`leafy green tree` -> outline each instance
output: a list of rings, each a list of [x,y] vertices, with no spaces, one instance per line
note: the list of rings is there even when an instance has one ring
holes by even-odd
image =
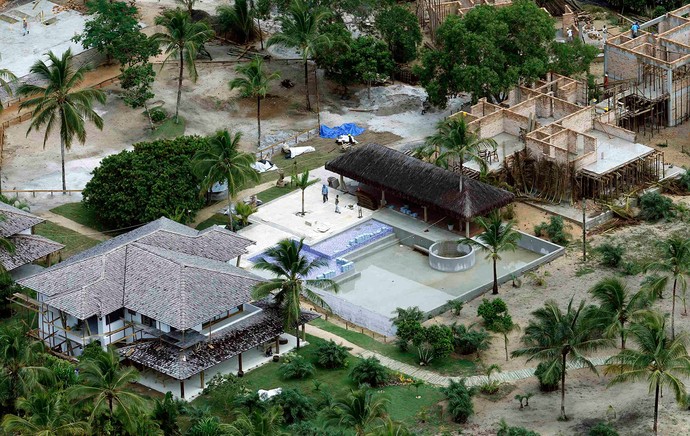
[[[367,36],[363,36],[353,40],[349,51],[343,51],[343,59],[339,59],[341,65],[348,65],[354,74],[357,81],[367,84],[368,97],[371,98],[370,93],[371,83],[379,79],[385,79],[393,75],[395,68],[395,64],[391,53],[383,41]]]
[[[484,298],[478,308],[477,313],[478,316],[482,317],[485,325],[488,330],[493,330],[494,325],[507,319],[513,320],[512,319],[508,312],[508,308],[506,303],[502,299],[497,297],[491,300]]]
[[[401,351],[407,351],[409,344],[413,339],[422,329],[421,323],[424,318],[424,314],[416,305],[415,307],[401,308],[399,307],[393,312],[397,315],[391,319],[392,323],[396,328],[397,344]]]
[[[677,402],[684,403],[686,395],[686,387],[682,379],[690,376],[690,357],[687,350],[688,338],[687,334],[683,333],[674,338],[669,338],[666,331],[665,317],[658,312],[648,312],[643,319],[632,324],[629,330],[629,336],[636,346],[635,348],[622,350],[619,354],[610,358],[607,362],[605,373],[613,376],[608,385],[645,380],[649,383],[649,392],[655,391],[654,418],[653,432],[658,435],[658,410],[660,391],[664,386],[670,388],[674,393]]]
[[[330,421],[335,425],[347,428],[354,429],[356,436],[363,436],[367,434],[367,430],[373,427],[374,423],[381,420],[387,415],[388,399],[381,397],[376,397],[371,390],[366,389],[351,390],[349,394],[335,403],[334,407],[330,412]]]
[[[241,132],[230,133],[226,130],[219,131],[210,139],[208,148],[198,150],[192,160],[192,167],[195,173],[201,180],[201,192],[206,193],[215,183],[226,184],[228,192],[228,210],[229,228],[233,231],[232,216],[232,204],[239,192],[247,183],[259,180],[259,175],[251,166],[255,161],[254,155],[239,150],[239,142],[242,136]]]
[[[134,150],[126,150],[103,159],[98,167],[94,169],[92,178],[83,191],[83,204],[88,210],[93,212],[99,223],[106,228],[124,228],[149,222],[180,208],[185,211],[183,223],[194,218],[197,211],[203,207],[204,199],[199,196],[199,180],[193,171],[191,160],[198,150],[209,148],[209,138],[194,136],[185,136],[170,140],[160,140],[134,144]]]
[[[261,100],[266,97],[269,87],[271,81],[281,78],[279,73],[268,74],[264,71],[263,64],[263,60],[257,56],[251,62],[237,66],[235,71],[242,76],[229,81],[229,86],[231,90],[237,88],[241,89],[241,96],[256,98],[257,102],[257,125],[258,129],[257,140],[257,147],[261,148]]]
[[[508,91],[521,80],[529,83],[548,72],[551,57],[549,49],[555,36],[555,31],[552,18],[531,0],[518,0],[505,7],[498,8],[488,5],[481,5],[470,10],[462,18],[451,14],[437,30],[437,50],[426,50],[422,56],[422,66],[417,69],[421,83],[427,91],[431,103],[444,108],[448,99],[462,92],[470,92],[474,102],[485,96],[490,101],[498,103],[507,98]]]
[[[309,87],[308,60],[314,57],[315,52],[321,47],[330,45],[331,43],[327,36],[320,31],[321,25],[325,20],[329,18],[330,14],[327,10],[319,9],[314,9],[302,0],[294,0],[286,14],[280,17],[282,31],[269,37],[267,44],[269,46],[277,44],[281,44],[287,47],[298,49],[301,53],[304,66],[304,72],[306,103],[306,109],[310,111],[311,107],[309,97]]]
[[[301,211],[301,215],[305,217],[305,203],[304,199],[305,191],[308,187],[314,184],[319,182],[320,178],[309,180],[309,172],[308,170],[296,177],[293,177],[292,184],[301,190],[301,203],[302,207]]]
[[[68,391],[68,395],[83,404],[92,406],[91,419],[100,414],[104,413],[111,422],[116,419],[116,413],[126,427],[134,427],[136,423],[136,417],[143,404],[143,399],[137,394],[128,390],[128,385],[138,379],[138,372],[133,367],[121,367],[119,353],[112,347],[106,352],[98,355],[92,359],[82,359],[79,365],[79,374],[82,384],[72,386]]]
[[[408,9],[401,5],[395,5],[391,7],[383,10],[376,16],[375,24],[376,28],[386,42],[396,62],[405,63],[415,60],[417,56],[417,47],[422,41],[422,36],[417,17]]]
[[[417,348],[421,363],[428,364],[434,359],[443,359],[451,355],[454,349],[454,345],[453,332],[449,326],[441,325],[432,325],[428,327],[422,327],[412,339],[413,343]]]
[[[347,95],[349,86],[357,81],[353,63],[346,62],[350,57],[351,46],[354,40],[351,33],[343,22],[333,21],[321,23],[320,32],[329,42],[329,44],[321,46],[315,52],[313,58],[319,68],[323,69],[326,77],[337,83],[343,90],[342,96]]]
[[[12,90],[9,85],[16,80],[16,76],[10,71],[8,69],[0,68],[0,89],[4,90],[8,95],[12,95]],[[2,112],[3,108],[2,102],[0,100],[0,113]]]
[[[630,324],[636,315],[639,315],[640,311],[648,309],[651,304],[648,293],[641,290],[633,294],[629,291],[623,281],[617,278],[604,278],[593,286],[589,291],[592,296],[600,305],[594,313],[594,321],[606,337],[612,337],[616,335],[620,335],[621,341],[621,348],[625,350],[626,338]]]
[[[157,422],[161,430],[165,436],[177,436],[181,434],[180,426],[177,421],[179,413],[178,408],[173,398],[172,394],[169,390],[165,395],[162,401],[157,399],[156,398],[152,414],[152,419]]]
[[[151,129],[155,129],[153,123],[147,104],[147,102],[156,95],[152,92],[152,86],[155,80],[155,73],[151,64],[147,63],[129,67],[123,71],[120,80],[121,86],[124,91],[123,100],[126,105],[134,109],[143,107],[149,120]]]
[[[107,100],[104,91],[91,88],[75,90],[81,83],[88,68],[83,66],[76,69],[72,66],[73,58],[72,52],[69,48],[60,58],[51,52],[47,53],[49,64],[39,59],[29,70],[38,77],[41,84],[24,83],[18,88],[17,94],[28,98],[20,103],[20,110],[29,108],[33,110],[31,123],[27,135],[33,130],[38,130],[45,125],[45,132],[43,144],[44,148],[48,138],[55,127],[59,126],[60,132],[61,154],[62,189],[66,191],[65,166],[65,150],[69,150],[75,138],[82,144],[86,141],[85,121],[90,121],[101,131],[103,127],[103,120],[93,109],[94,100],[103,104]]]
[[[449,386],[441,388],[441,392],[445,395],[448,401],[448,411],[456,422],[461,423],[466,423],[469,417],[473,415],[474,411],[472,399],[476,392],[474,388],[468,387],[466,385],[466,380],[463,378],[458,381],[454,380],[451,380]]]
[[[373,387],[377,387],[385,383],[389,378],[390,374],[387,368],[383,366],[377,358],[373,357],[360,360],[353,368],[350,373],[350,378],[359,385],[366,384]]]
[[[595,46],[583,43],[580,39],[576,39],[572,42],[566,43],[553,42],[551,50],[553,54],[553,60],[551,64],[550,69],[556,73],[571,77],[586,74],[589,70],[590,65],[598,55],[599,49]]]
[[[132,4],[120,1],[94,0],[86,3],[91,17],[84,25],[84,31],[72,38],[75,42],[79,42],[85,48],[94,48],[99,52],[105,54],[109,62],[113,59],[120,61],[127,57],[132,48],[131,41],[133,36],[140,33],[137,8]]]
[[[685,307],[685,296],[687,288],[687,284],[686,277],[690,271],[690,239],[677,234],[675,234],[667,239],[658,243],[660,254],[658,259],[647,266],[647,270],[664,273],[664,281],[658,284],[658,289],[665,289],[669,279],[673,277],[672,294],[671,331],[671,337],[675,339],[675,308],[677,287],[680,286],[683,297],[684,309]],[[687,313],[686,308],[683,312]]]
[[[38,390],[41,381],[49,381],[53,376],[51,371],[40,364],[40,355],[44,348],[42,343],[30,341],[26,334],[26,328],[14,323],[0,327],[0,375],[4,380],[6,395],[6,403],[10,405],[20,396],[29,396],[34,390]]]
[[[273,0],[257,0],[255,7],[252,11],[254,17],[256,18],[260,41],[260,45],[262,52],[264,49],[264,36],[263,31],[261,27],[261,20],[266,20],[270,18],[270,15],[273,4]]]
[[[311,261],[301,253],[304,245],[303,238],[299,241],[288,239],[282,239],[277,245],[266,250],[265,255],[255,263],[255,268],[272,273],[276,277],[256,286],[253,292],[253,298],[262,299],[272,295],[276,304],[283,309],[285,329],[296,329],[297,346],[299,350],[299,322],[301,314],[300,297],[304,297],[311,302],[325,308],[329,307],[321,297],[308,287],[312,286],[335,292],[339,290],[338,284],[329,279],[307,279],[309,275],[319,268],[328,264],[325,260],[318,258]]]
[[[506,361],[510,361],[509,360],[508,346],[509,342],[508,336],[510,333],[522,331],[520,327],[517,323],[513,322],[512,317],[507,316],[497,319],[494,323],[492,327],[492,331],[499,333],[503,336],[504,340],[504,345]]]
[[[526,347],[513,351],[512,356],[528,356],[528,362],[534,359],[550,363],[545,375],[561,370],[561,399],[560,418],[567,421],[567,416],[565,412],[565,381],[568,362],[581,364],[596,374],[596,368],[585,354],[609,344],[609,340],[597,337],[596,332],[591,325],[591,314],[593,310],[591,306],[586,307],[584,301],[574,308],[572,298],[565,311],[561,310],[555,301],[547,301],[544,307],[532,312],[533,319],[529,322],[522,340]]]
[[[492,138],[481,138],[475,133],[470,131],[464,118],[462,117],[453,117],[439,121],[436,134],[426,138],[426,144],[436,149],[436,155],[435,164],[443,168],[448,169],[451,162],[456,162],[459,169],[460,174],[464,176],[464,163],[469,162],[474,162],[478,164],[481,171],[486,171],[488,167],[485,160],[480,157],[479,151],[485,148],[490,148],[494,149],[498,146]],[[462,177],[460,178],[460,192],[463,188]]]
[[[221,32],[231,35],[232,39],[240,43],[244,44],[250,41],[256,36],[257,32],[253,20],[253,12],[250,8],[247,0],[236,0],[232,6],[226,5],[219,6],[216,11],[218,15],[218,22]]]
[[[518,243],[521,237],[520,233],[513,229],[514,221],[503,222],[500,211],[495,210],[487,217],[477,217],[475,221],[483,230],[476,240],[469,238],[465,238],[461,242],[470,245],[483,248],[487,251],[486,259],[491,259],[493,264],[493,289],[492,294],[498,294],[497,260],[501,260],[500,253],[504,251],[516,251]]]
[[[249,415],[242,414],[236,418],[227,430],[227,436],[285,436],[289,435],[281,428],[284,420],[282,411],[280,407],[273,407],[265,412],[254,412]]]
[[[190,15],[180,9],[165,11],[155,19],[155,24],[165,26],[167,33],[157,33],[152,37],[160,44],[164,46],[164,52],[167,56],[163,64],[172,58],[177,58],[179,62],[178,86],[175,115],[175,122],[179,124],[179,109],[183,76],[185,64],[187,65],[188,74],[192,82],[196,82],[198,75],[196,68],[196,57],[203,45],[214,36],[213,30],[204,22],[193,22]]]
[[[36,435],[45,436],[62,436],[85,435],[91,434],[89,424],[75,416],[74,410],[64,399],[62,393],[58,393],[35,390],[26,398],[19,398],[15,407],[21,412],[21,416],[7,413],[2,420],[2,428],[8,434],[32,436]]]

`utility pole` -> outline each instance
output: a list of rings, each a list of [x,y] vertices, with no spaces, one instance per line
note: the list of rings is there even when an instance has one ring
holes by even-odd
[[[587,262],[586,243],[586,200],[583,196],[582,201],[582,238],[583,258],[583,262]]]

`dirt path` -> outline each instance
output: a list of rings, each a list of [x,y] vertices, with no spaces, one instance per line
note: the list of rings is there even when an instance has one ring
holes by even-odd
[[[73,221],[65,217],[49,211],[43,211],[35,213],[39,216],[56,224],[79,233],[84,236],[87,236],[96,240],[103,241],[111,238],[111,237],[96,230]]]

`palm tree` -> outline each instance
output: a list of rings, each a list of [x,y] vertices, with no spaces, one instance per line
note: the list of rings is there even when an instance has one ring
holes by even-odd
[[[269,272],[277,277],[259,284],[253,290],[253,298],[262,299],[272,295],[276,304],[283,308],[285,329],[298,328],[301,313],[300,302],[300,296],[304,296],[309,301],[324,308],[329,308],[324,300],[317,294],[309,289],[310,285],[338,293],[339,287],[332,279],[307,279],[308,276],[316,270],[329,264],[325,259],[317,258],[311,261],[301,253],[304,243],[302,238],[299,242],[289,239],[282,239],[277,245],[266,250],[265,256],[256,262],[255,268]],[[297,348],[299,348],[299,332],[297,332]]]
[[[229,83],[230,89],[240,88],[242,97],[255,97],[257,100],[257,122],[258,128],[257,147],[261,148],[261,100],[265,97],[269,87],[269,82],[280,78],[280,74],[276,72],[270,75],[263,71],[263,60],[257,56],[248,64],[240,65],[236,68],[236,72],[244,76],[233,79]]]
[[[488,167],[486,161],[478,154],[482,148],[489,147],[495,150],[497,146],[496,142],[492,139],[488,138],[479,138],[477,134],[469,130],[464,118],[462,117],[455,117],[446,119],[440,121],[437,126],[438,132],[427,138],[426,143],[436,148],[438,157],[435,160],[435,164],[448,170],[449,164],[449,159],[458,162],[461,176],[464,174],[464,162],[476,162],[479,166],[481,171],[486,171]],[[459,190],[462,191],[462,177],[461,177]]]
[[[226,184],[228,192],[228,209],[229,229],[233,231],[232,214],[232,204],[238,193],[249,181],[259,181],[259,174],[251,166],[255,161],[254,155],[239,150],[239,142],[242,136],[241,131],[231,134],[226,129],[218,132],[209,140],[209,149],[199,149],[192,158],[192,167],[195,174],[202,179],[201,188],[201,193],[205,194],[215,183]]]
[[[382,420],[381,424],[373,428],[372,431],[366,433],[366,436],[411,436],[413,433],[407,428],[405,424],[400,422],[394,421],[389,417]]]
[[[585,354],[609,344],[609,340],[596,337],[595,331],[590,327],[592,306],[586,307],[583,300],[576,309],[571,298],[565,313],[560,309],[555,301],[547,301],[544,307],[532,312],[534,319],[529,322],[522,340],[526,347],[513,351],[512,356],[529,356],[528,361],[535,359],[540,361],[549,363],[546,374],[561,370],[561,419],[567,420],[565,409],[565,390],[566,364],[570,362],[583,365],[595,373],[598,373],[595,367]]]
[[[244,44],[252,40],[256,33],[252,16],[253,12],[249,6],[247,0],[235,0],[234,6],[222,5],[216,8],[218,24],[220,31],[224,33],[227,38],[227,33],[232,33],[233,38],[237,41]]]
[[[0,89],[2,89],[9,95],[11,95],[12,91],[9,84],[16,80],[16,76],[12,72],[7,69],[0,68]],[[0,112],[2,112],[3,108],[2,102],[0,100]]]
[[[195,422],[195,424],[190,427],[185,436],[225,436],[232,430],[230,425],[221,423],[217,416],[206,416]]]
[[[15,407],[22,412],[22,416],[10,414],[5,415],[2,421],[2,429],[9,434],[24,435],[57,436],[90,435],[88,422],[78,420],[71,412],[70,405],[65,403],[61,394],[36,390],[27,398],[19,398]]]
[[[294,0],[286,14],[282,16],[280,20],[282,30],[269,38],[267,42],[267,46],[279,44],[300,50],[304,66],[304,78],[306,90],[306,108],[310,111],[311,109],[309,97],[308,60],[313,57],[318,48],[331,45],[331,40],[327,35],[320,32],[321,24],[330,16],[330,12],[326,10],[318,8],[316,9],[312,8],[302,0]]]
[[[352,390],[346,397],[341,399],[334,404],[334,408],[329,412],[331,421],[335,424],[344,427],[354,429],[357,436],[361,436],[365,435],[366,429],[371,427],[375,422],[381,420],[386,417],[389,400],[382,397],[375,398],[371,390],[367,389],[361,389],[359,390]]]
[[[167,10],[155,19],[155,24],[164,26],[168,33],[154,33],[153,38],[165,47],[164,51],[166,55],[163,65],[171,58],[179,58],[178,88],[175,115],[175,122],[179,124],[179,108],[181,96],[181,90],[185,63],[187,66],[188,74],[192,82],[196,82],[198,75],[195,62],[198,53],[205,43],[213,37],[214,32],[204,21],[194,22],[188,13],[178,8],[174,10]]]
[[[301,203],[302,207],[301,211],[301,215],[305,217],[305,200],[304,198],[305,194],[305,190],[310,186],[320,181],[320,179],[309,180],[309,172],[308,170],[298,176],[293,176],[291,182],[295,186],[301,190]]]
[[[283,411],[278,407],[274,407],[265,412],[255,411],[250,415],[241,414],[230,426],[226,434],[230,436],[285,436],[289,435],[280,428],[283,422]]]
[[[641,291],[631,294],[624,283],[620,279],[611,277],[603,279],[592,287],[589,291],[593,298],[598,301],[599,305],[593,316],[594,321],[601,329],[605,337],[612,337],[616,335],[620,335],[621,341],[621,348],[625,349],[628,324],[640,311],[648,308],[651,304],[648,293]]]
[[[28,339],[26,330],[17,324],[0,327],[0,370],[6,379],[10,402],[22,395],[27,395],[38,388],[40,381],[44,380],[48,381],[54,376],[49,369],[39,365],[39,356],[44,351],[42,342],[33,342]]]
[[[509,361],[508,345],[509,343],[508,334],[515,332],[520,332],[521,330],[520,326],[516,323],[513,322],[511,316],[497,318],[492,325],[492,331],[499,333],[503,336],[504,340],[504,345],[505,351],[506,361]]]
[[[690,357],[687,350],[688,336],[684,333],[679,335],[674,339],[668,338],[665,328],[665,317],[659,313],[649,311],[642,320],[631,325],[628,333],[637,348],[623,350],[617,355],[610,358],[604,373],[613,375],[609,385],[625,382],[633,382],[645,380],[649,383],[649,392],[655,391],[654,420],[653,432],[658,433],[658,411],[660,391],[664,386],[670,387],[675,394],[676,400],[681,403],[685,400],[686,388],[682,378],[690,376]]]
[[[79,365],[79,375],[82,383],[71,387],[68,392],[71,397],[77,399],[82,403],[91,403],[92,407],[91,420],[106,407],[108,418],[112,420],[116,412],[121,416],[125,425],[133,425],[136,414],[144,402],[141,397],[127,389],[129,384],[137,380],[138,372],[133,367],[120,367],[118,351],[111,347],[107,352],[99,353],[95,357],[83,359]]]
[[[647,269],[649,270],[668,273],[673,278],[672,297],[671,326],[671,337],[675,338],[675,312],[676,294],[677,286],[680,285],[683,296],[683,300],[685,303],[685,295],[687,288],[687,282],[685,276],[690,269],[690,239],[681,236],[676,234],[659,243],[661,254],[660,259],[648,265]],[[662,289],[666,287],[666,283],[662,282]],[[667,275],[666,280],[669,280]]]
[[[248,222],[249,217],[257,211],[257,208],[250,204],[242,202],[238,202],[235,206],[235,216],[240,222],[240,224],[244,227],[248,225],[249,221]]]
[[[39,78],[38,82],[45,85],[25,83],[20,86],[17,91],[18,95],[30,98],[20,103],[19,109],[33,108],[32,120],[26,136],[33,130],[37,130],[46,125],[43,145],[45,149],[46,142],[54,127],[59,124],[60,132],[61,152],[62,190],[66,191],[65,168],[65,150],[69,150],[75,137],[82,144],[86,141],[85,121],[91,121],[101,131],[103,127],[103,120],[93,109],[94,99],[102,104],[107,100],[104,91],[90,88],[74,90],[81,84],[88,69],[85,65],[76,69],[72,66],[73,56],[70,48],[60,57],[51,52],[47,54],[49,65],[40,59],[31,67],[30,72]]]
[[[498,210],[494,210],[487,218],[483,217],[478,217],[475,221],[483,230],[476,240],[466,237],[460,242],[470,245],[483,248],[487,251],[486,259],[491,259],[493,263],[493,289],[492,294],[498,294],[497,261],[501,259],[500,252],[509,250],[514,252],[517,247],[517,244],[521,237],[519,233],[513,229],[514,221],[510,221],[503,223],[501,215]]]

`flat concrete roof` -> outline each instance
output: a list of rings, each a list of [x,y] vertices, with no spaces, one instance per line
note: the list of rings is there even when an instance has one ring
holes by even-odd
[[[583,133],[597,138],[597,161],[583,167],[583,170],[599,175],[609,172],[621,166],[652,153],[654,149],[638,143],[633,143],[614,136],[610,136],[603,132],[598,130],[593,129]]]
[[[58,56],[71,48],[74,55],[85,50],[81,45],[70,40],[76,35],[83,31],[86,17],[76,11],[68,10],[58,12],[58,5],[48,1],[38,1],[25,4],[0,13],[0,65],[14,73],[18,78],[29,74],[30,67],[47,52],[52,51]],[[22,24],[22,17],[27,19],[29,33],[23,37]],[[41,13],[43,13],[43,24],[41,20]]]

